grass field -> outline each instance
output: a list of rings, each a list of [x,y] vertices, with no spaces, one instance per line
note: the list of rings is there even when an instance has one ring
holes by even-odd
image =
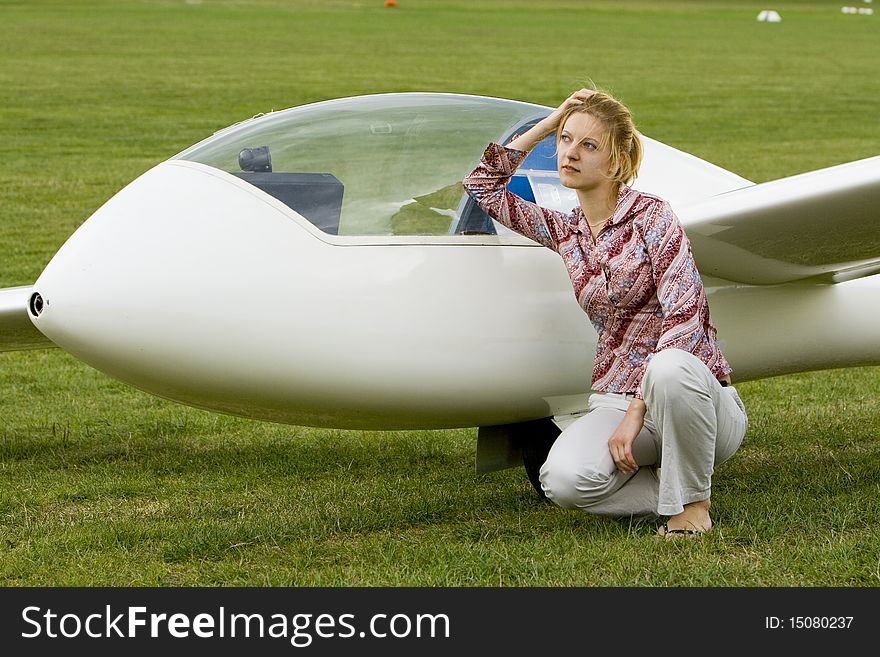
[[[475,429],[397,433],[322,430],[252,422],[178,406],[131,390],[56,350],[0,354],[0,586],[53,585],[880,586],[880,367],[792,375],[739,386],[752,420],[744,447],[716,473],[712,509],[718,529],[699,542],[658,543],[652,525],[622,523],[564,511],[538,501],[521,469],[474,476]],[[216,130],[258,113],[328,98],[389,91],[447,91],[505,97],[551,105],[590,78],[628,102],[642,132],[759,182],[880,153],[880,17],[843,15],[837,2],[775,2],[782,24],[756,23],[763,2],[401,1],[396,9],[384,9],[381,0],[0,1],[0,287],[30,284],[72,231],[115,192],[140,173]]]

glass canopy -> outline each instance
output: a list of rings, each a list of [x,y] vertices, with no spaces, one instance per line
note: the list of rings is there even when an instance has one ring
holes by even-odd
[[[447,94],[407,93],[355,97],[312,104],[263,115],[223,130],[174,157],[197,162],[231,173],[283,201],[325,232],[342,235],[439,235],[476,232],[495,233],[495,225],[465,196],[460,181],[475,166],[489,141],[502,142],[549,113],[549,108],[510,100]],[[559,186],[551,137],[532,152],[509,187],[520,195],[552,207],[567,205],[563,196],[571,191]]]

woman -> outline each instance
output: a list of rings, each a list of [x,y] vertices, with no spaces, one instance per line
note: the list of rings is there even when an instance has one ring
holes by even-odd
[[[464,180],[466,190],[493,219],[561,254],[570,276],[576,297],[599,334],[588,413],[569,426],[555,442],[539,475],[546,496],[561,507],[614,516],[657,515],[669,517],[657,532],[664,537],[702,534],[713,526],[709,513],[713,467],[728,459],[740,445],[747,427],[746,412],[730,380],[731,369],[719,348],[704,289],[686,237],[668,202],[628,187],[636,176],[643,151],[628,108],[605,92],[581,89],[565,100],[554,112],[505,146],[490,144],[477,168]],[[561,184],[575,191],[580,204],[569,215],[539,207],[508,192],[504,187],[529,150],[553,132],[557,143],[557,163]]]

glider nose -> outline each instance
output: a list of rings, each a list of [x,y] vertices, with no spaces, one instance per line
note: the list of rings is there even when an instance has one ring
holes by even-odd
[[[226,382],[237,377],[247,381],[252,363],[267,360],[278,370],[279,354],[272,351],[278,333],[295,335],[297,285],[307,278],[301,270],[308,265],[303,252],[324,245],[299,224],[293,212],[246,183],[224,172],[191,162],[168,161],[148,171],[107,202],[68,239],[35,282],[27,311],[37,328],[59,346],[94,367],[141,389],[197,405],[207,396],[233,396]]]
[[[44,305],[44,301],[42,297],[38,292],[34,292],[29,298],[28,307],[29,314],[36,319],[42,312]]]
[[[29,308],[34,302],[33,288],[29,286],[20,286],[11,288],[0,289],[0,352],[45,348],[53,345],[35,326],[31,318],[33,315]]]

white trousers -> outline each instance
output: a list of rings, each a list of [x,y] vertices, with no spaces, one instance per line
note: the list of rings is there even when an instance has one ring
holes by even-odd
[[[598,393],[590,396],[588,412],[563,431],[552,447],[540,472],[541,486],[548,498],[563,508],[577,508],[591,513],[614,516],[654,515],[671,516],[682,512],[685,504],[710,499],[713,468],[732,456],[741,444],[748,425],[745,409],[734,387],[723,387],[700,358],[682,350],[668,349],[654,355],[648,365],[642,383],[642,393],[647,409],[644,425],[633,445],[633,455],[640,468],[633,474],[625,474],[616,468],[608,447],[608,440],[622,420],[633,396],[613,393]]]

